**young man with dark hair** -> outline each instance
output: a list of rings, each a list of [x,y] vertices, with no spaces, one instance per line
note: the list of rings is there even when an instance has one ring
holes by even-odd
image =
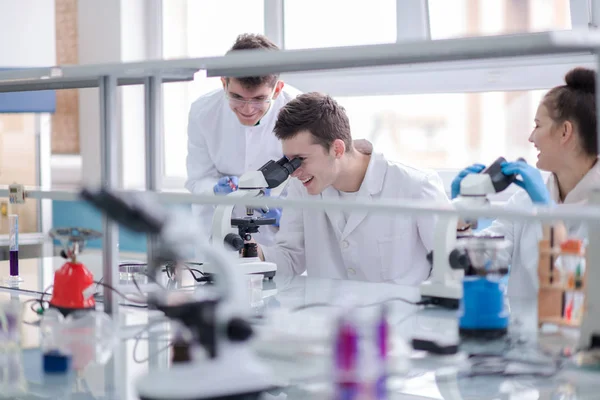
[[[309,276],[379,282],[386,281],[415,286],[426,279],[431,269],[425,256],[433,247],[436,216],[391,215],[358,211],[320,211],[289,208],[284,211],[275,246],[258,246],[261,259],[277,263],[278,274],[301,274],[306,271]],[[353,142],[348,118],[344,109],[329,96],[317,92],[299,95],[280,110],[275,127],[275,134],[282,142],[284,155],[290,158],[299,157],[303,163],[293,174],[288,186],[288,198],[342,199],[346,201],[387,199],[449,203],[440,178],[436,173],[423,171],[398,163],[388,161],[380,154],[357,148],[357,142]]]
[[[192,104],[189,114],[188,131],[187,180],[184,186],[192,193],[210,192],[217,194],[227,194],[237,189],[237,183],[239,176],[248,171],[256,170],[269,160],[282,158],[281,142],[272,134],[278,111],[299,93],[294,89],[284,85],[277,74],[266,76],[233,78],[229,77],[221,77],[223,88],[203,95]],[[239,36],[227,54],[247,50],[277,51],[278,47],[265,36],[256,34],[244,34]],[[207,235],[209,236],[215,206],[194,205],[194,212],[199,217]],[[264,226],[259,234],[254,235],[259,243],[272,243],[276,227]],[[279,220],[281,213],[280,209],[271,209],[266,216]],[[236,209],[235,216],[245,215]]]

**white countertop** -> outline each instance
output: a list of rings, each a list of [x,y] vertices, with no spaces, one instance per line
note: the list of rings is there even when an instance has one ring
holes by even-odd
[[[329,333],[335,318],[343,309],[336,306],[346,304],[369,305],[387,299],[400,297],[413,301],[419,298],[417,289],[397,285],[308,278],[300,276],[292,278],[277,276],[273,282],[264,281],[262,300],[253,299],[252,314],[263,317],[254,320],[257,334],[251,345],[279,382],[287,384],[282,391],[264,395],[262,399],[324,399],[330,397],[330,386],[326,384],[331,362]],[[394,337],[390,359],[389,399],[597,399],[599,374],[580,369],[566,368],[551,378],[496,377],[456,378],[452,371],[465,360],[458,357],[435,357],[412,351],[406,344],[413,336],[422,333],[436,333],[445,338],[457,332],[456,312],[434,308],[423,309],[401,301],[389,302],[391,331]],[[135,362],[133,353],[135,345],[134,334],[142,330],[149,319],[156,318],[159,312],[121,307],[119,320],[124,329],[120,337],[129,339],[120,341],[111,360],[103,365],[91,364],[70,381],[50,378],[41,374],[40,351],[35,349],[37,328],[28,326],[23,331],[27,339],[22,358],[23,372],[28,384],[28,398],[60,398],[66,393],[77,393],[77,399],[136,399],[134,382],[150,368],[169,368],[169,351],[156,352],[164,347],[166,337],[163,332],[167,324],[153,328],[150,340],[140,341],[136,349],[137,358],[146,358],[147,353],[155,354],[151,361]],[[513,345],[511,352],[534,352],[535,341],[554,350],[575,344],[577,339],[569,331],[537,335],[536,302],[510,301],[512,320],[510,338],[523,340],[525,344]],[[25,280],[23,289],[36,291],[52,281],[45,269],[59,267],[65,260],[55,259],[22,261],[22,269]],[[466,343],[460,347],[467,351],[506,351],[508,342],[504,340],[490,343]],[[2,290],[0,301],[12,296],[24,300],[31,298],[31,293]],[[362,307],[355,317],[368,319],[376,307]],[[559,397],[569,391],[575,391],[578,397]],[[92,257],[86,263],[91,270],[97,267]],[[25,317],[34,320],[36,316],[30,311]],[[47,276],[46,280],[36,284],[37,280]]]

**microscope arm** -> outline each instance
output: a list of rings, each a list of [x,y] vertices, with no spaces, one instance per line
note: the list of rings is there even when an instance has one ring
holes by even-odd
[[[220,249],[229,249],[225,244],[225,238],[230,234],[238,235],[238,230],[232,226],[232,217],[234,206],[232,205],[225,205],[221,204],[216,207],[213,217],[211,233],[212,231],[211,239],[212,245]],[[259,196],[263,191],[259,189],[252,189],[248,190],[239,190],[228,194],[228,196],[243,197],[248,197],[250,198]]]

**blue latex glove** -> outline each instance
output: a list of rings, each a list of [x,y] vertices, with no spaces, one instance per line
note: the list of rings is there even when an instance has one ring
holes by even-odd
[[[515,162],[506,162],[501,165],[503,174],[508,175],[515,174],[519,175],[522,179],[516,179],[514,183],[526,190],[533,202],[537,204],[546,205],[552,204],[549,192],[538,169],[522,161]]]
[[[214,194],[228,194],[238,189],[238,177],[234,176],[226,176],[219,179],[217,183],[213,188]]]
[[[275,218],[276,222],[273,226],[279,227],[281,215],[282,215],[282,210],[279,208],[273,208],[268,211],[269,212],[263,213],[261,210],[263,217],[268,218]]]
[[[279,227],[280,220],[282,212],[281,208],[271,208],[273,209],[269,209],[269,211],[265,213],[259,210],[265,218],[275,218],[276,222],[273,226]],[[265,190],[264,188],[265,196],[270,196],[271,192],[271,188],[266,188]]]
[[[459,173],[454,179],[451,184],[451,198],[454,199],[459,195],[460,191],[460,185],[462,180],[469,174],[477,174],[485,169],[485,165],[479,164],[474,164],[459,172]]]

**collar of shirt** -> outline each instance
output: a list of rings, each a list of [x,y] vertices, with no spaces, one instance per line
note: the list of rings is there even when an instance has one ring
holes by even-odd
[[[587,202],[590,190],[600,186],[600,162],[596,162],[592,168],[588,171],[575,187],[568,194],[565,199],[564,204],[575,204]],[[547,183],[547,187],[552,198],[557,204],[561,203],[559,194],[559,190],[555,175],[551,174]]]

